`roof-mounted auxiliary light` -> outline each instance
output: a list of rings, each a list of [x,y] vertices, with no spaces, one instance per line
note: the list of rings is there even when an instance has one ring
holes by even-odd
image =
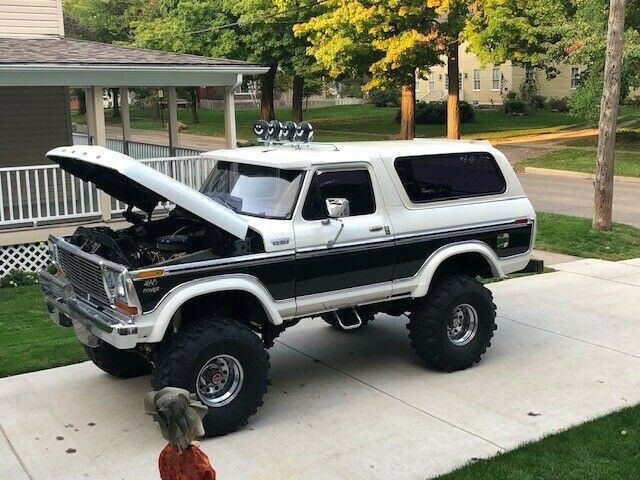
[[[253,130],[259,142],[270,144],[282,144],[293,143],[298,144],[311,142],[313,135],[313,128],[311,124],[307,122],[301,122],[299,125],[292,121],[288,121],[284,123],[274,120],[268,122],[265,120],[258,120],[254,125]]]

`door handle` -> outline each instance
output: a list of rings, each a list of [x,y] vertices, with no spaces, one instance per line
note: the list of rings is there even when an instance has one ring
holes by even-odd
[[[371,226],[369,229],[370,232],[375,232],[382,231],[384,227],[381,225],[379,226]]]

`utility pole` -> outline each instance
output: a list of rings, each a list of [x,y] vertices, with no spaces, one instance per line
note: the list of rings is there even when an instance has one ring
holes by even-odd
[[[594,214],[591,228],[598,230],[611,230],[612,224],[612,204],[613,198],[614,160],[617,120],[619,108],[621,76],[621,71],[623,56],[624,23],[625,19],[625,0],[610,0],[603,94],[601,100],[596,174],[594,184],[595,191],[594,200]]]

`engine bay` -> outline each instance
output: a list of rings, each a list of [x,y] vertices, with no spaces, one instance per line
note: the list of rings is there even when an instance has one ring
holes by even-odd
[[[160,266],[215,259],[264,251],[261,236],[250,228],[245,239],[239,240],[221,229],[180,209],[176,208],[164,218],[153,220],[149,219],[145,221],[142,217],[130,211],[125,213],[125,218],[134,225],[117,231],[108,227],[80,227],[66,240],[84,251],[133,269],[156,265]]]

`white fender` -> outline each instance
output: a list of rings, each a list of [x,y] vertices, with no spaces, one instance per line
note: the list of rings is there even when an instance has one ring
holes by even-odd
[[[180,306],[190,299],[210,293],[237,290],[248,292],[259,300],[266,312],[270,322],[275,325],[282,325],[283,319],[276,307],[276,302],[262,284],[253,276],[241,274],[234,274],[230,275],[221,275],[211,279],[196,280],[183,284],[177,288],[161,301],[151,313],[143,315],[141,323],[153,325],[151,332],[144,341],[150,343],[162,341],[166,330],[173,316]]]
[[[500,263],[499,257],[495,253],[487,244],[479,241],[467,241],[444,246],[432,253],[420,270],[416,275],[419,279],[416,287],[411,296],[416,298],[421,297],[427,294],[432,279],[437,269],[444,261],[453,256],[466,253],[479,253],[487,260],[491,268],[493,275],[497,277],[504,277],[504,273]]]

